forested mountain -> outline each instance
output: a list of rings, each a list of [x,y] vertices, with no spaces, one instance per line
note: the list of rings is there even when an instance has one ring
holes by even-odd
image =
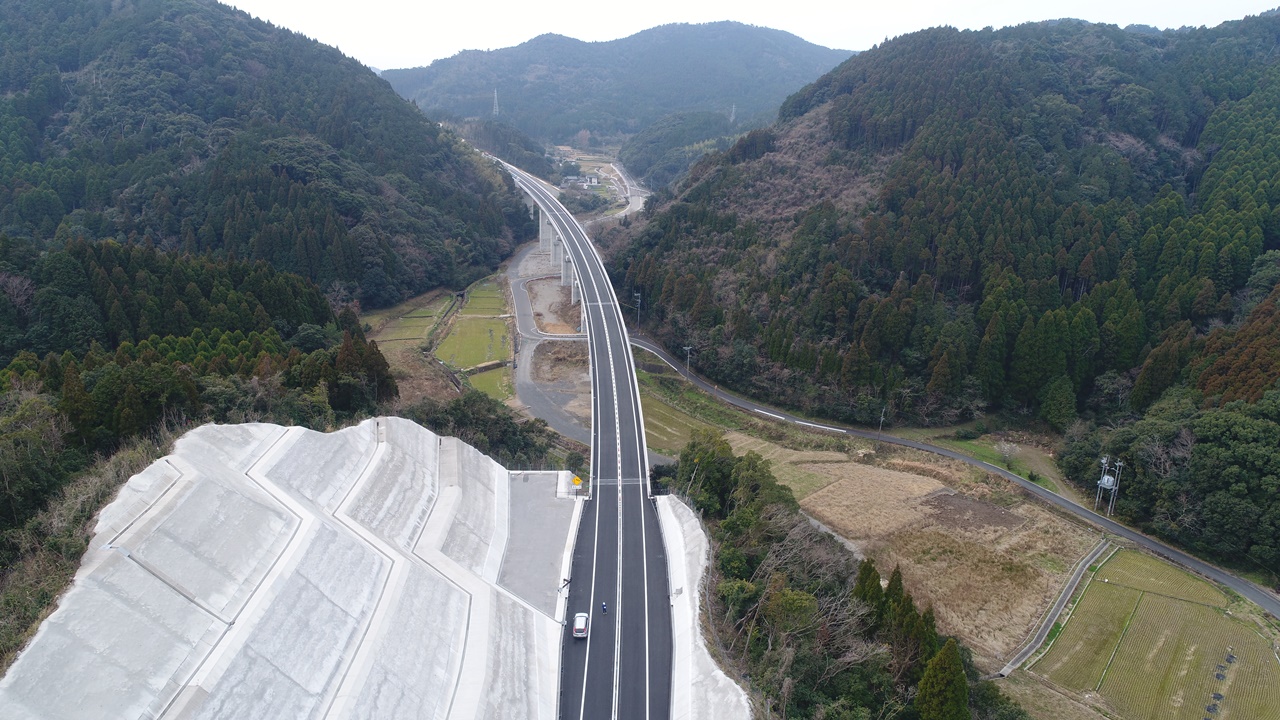
[[[702,160],[676,192],[651,200],[646,223],[618,229],[612,268],[620,293],[640,292],[648,301],[644,327],[671,348],[692,344],[693,363],[710,378],[753,395],[826,417],[870,423],[886,408],[891,419],[941,425],[995,411],[1038,417],[1068,434],[1068,471],[1079,482],[1094,482],[1097,453],[1120,454],[1135,472],[1120,509],[1144,526],[1207,552],[1280,571],[1280,501],[1273,489],[1280,437],[1276,382],[1280,367],[1274,348],[1280,230],[1280,19],[1272,14],[1205,29],[1136,33],[1072,20],[972,32],[938,28],[904,36],[856,56],[784,102],[777,125],[747,134],[733,148]]]
[[[305,275],[331,294],[380,306],[442,284],[460,285],[493,267],[532,226],[508,181],[402,99],[368,69],[338,51],[215,2],[187,0],[11,0],[0,7],[0,226],[10,235],[61,241],[78,236],[150,242],[161,248],[269,261],[275,268]]]
[[[661,118],[627,140],[619,150],[619,158],[630,172],[649,188],[656,189],[664,188],[685,173],[693,163],[709,151],[726,149],[733,142],[735,134],[728,117],[718,113],[697,112],[693,113],[677,113]]]
[[[758,115],[771,122],[778,105],[789,94],[846,59],[851,53],[819,47],[785,32],[727,22],[697,25],[675,24],[653,28],[619,40],[589,43],[549,33],[515,47],[492,51],[466,51],[423,68],[384,71],[382,75],[396,90],[431,114],[438,111],[458,117],[491,116],[496,89],[501,118],[534,137],[562,144],[584,130],[592,136],[635,133],[661,117],[677,111],[712,111],[728,116],[736,105],[736,117],[749,122]]]

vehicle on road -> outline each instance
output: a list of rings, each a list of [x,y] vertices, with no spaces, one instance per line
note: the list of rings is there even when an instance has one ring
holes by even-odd
[[[588,614],[584,612],[575,614],[572,629],[572,635],[576,638],[586,638],[588,634],[588,630],[589,618]]]

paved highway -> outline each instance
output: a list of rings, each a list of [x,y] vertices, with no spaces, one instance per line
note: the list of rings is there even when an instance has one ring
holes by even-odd
[[[701,389],[723,401],[738,407],[776,420],[922,450],[958,460],[1001,476],[1019,485],[1031,495],[1073,514],[1108,533],[1128,540],[1195,573],[1228,587],[1256,604],[1271,615],[1280,618],[1280,597],[1246,580],[1094,512],[1002,468],[945,448],[911,440],[882,435],[872,431],[815,423],[782,411],[770,408],[722,390],[685,371],[683,362],[672,357],[662,348],[647,339],[633,338],[632,343],[655,354]]]
[[[669,718],[673,642],[665,551],[650,493],[641,408],[629,340],[615,296],[599,257],[582,228],[541,181],[508,165],[514,179],[537,203],[562,239],[580,280],[593,395],[591,498],[586,504],[575,545],[566,618],[580,612],[590,612],[591,622],[587,640],[574,640],[567,622],[563,637],[560,702],[560,717],[566,720],[624,720]],[[601,603],[608,603],[608,615],[601,613]]]

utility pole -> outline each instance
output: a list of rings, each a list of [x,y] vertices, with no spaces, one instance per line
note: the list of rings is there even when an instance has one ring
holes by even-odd
[[[495,117],[499,116],[498,90],[495,87],[494,94],[492,114]]]
[[[637,318],[636,322],[637,330],[639,330],[640,326],[641,293],[635,291],[634,296]]]
[[[686,376],[690,375],[690,362],[691,352],[692,346],[684,346],[683,348],[686,352]]]
[[[876,449],[878,452],[879,449],[885,416],[887,408],[887,404],[882,406],[876,440]]]

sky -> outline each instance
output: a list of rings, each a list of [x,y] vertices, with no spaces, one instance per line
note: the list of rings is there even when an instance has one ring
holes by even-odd
[[[541,34],[555,33],[586,41],[612,40],[667,23],[701,23],[728,20],[787,31],[808,41],[831,48],[863,51],[889,38],[930,27],[947,25],[963,29],[998,28],[1025,22],[1068,17],[1116,25],[1143,24],[1163,28],[1217,24],[1274,8],[1280,0],[1038,0],[801,0],[746,2],[739,0],[552,1],[474,0],[221,0],[255,16],[332,45],[369,66],[384,69],[424,66],[467,49],[497,49],[517,45]]]

